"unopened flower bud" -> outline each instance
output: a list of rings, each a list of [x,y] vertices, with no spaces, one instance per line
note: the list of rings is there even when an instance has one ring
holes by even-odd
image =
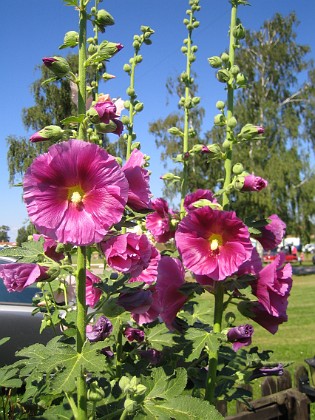
[[[216,108],[220,110],[223,110],[225,107],[225,103],[222,101],[217,101],[216,104]]]
[[[130,107],[130,101],[126,100],[125,102],[124,100],[124,107],[125,109],[129,109]]]
[[[245,87],[247,83],[247,80],[244,74],[242,73],[238,73],[236,77],[236,82],[239,87]]]
[[[44,57],[42,60],[45,66],[47,67],[59,78],[66,76],[70,71],[70,67],[67,61],[67,60],[62,57],[56,56],[52,57]]]
[[[193,97],[192,100],[193,105],[195,105],[195,106],[199,104],[200,102],[200,97]]]
[[[222,152],[220,146],[217,144],[210,144],[212,145],[207,145],[207,147],[210,153],[213,153],[215,155],[220,155]]]
[[[173,135],[177,135],[183,137],[183,133],[179,128],[175,127],[172,127],[168,129],[168,132]]]
[[[222,61],[226,63],[229,61],[229,55],[226,53],[222,53],[221,58]]]
[[[142,55],[136,55],[135,60],[137,64],[138,62],[138,64],[142,62],[143,58]]]
[[[79,34],[75,31],[69,31],[65,34],[64,39],[64,41],[63,45],[62,45],[58,48],[61,49],[68,47],[72,48],[78,45],[79,38]]]
[[[133,88],[129,87],[128,87],[126,91],[127,95],[131,97],[135,97],[136,96],[135,91]]]
[[[218,56],[215,56],[208,58],[208,61],[211,66],[211,67],[216,68],[217,68],[221,67],[222,63],[222,61],[220,57]]]
[[[227,83],[230,79],[231,76],[229,71],[225,69],[221,69],[217,72],[216,76],[219,82],[223,83]]]
[[[226,119],[224,115],[222,114],[217,114],[214,118],[214,124],[217,126],[224,126],[226,123]]]
[[[134,108],[136,112],[141,112],[143,110],[144,106],[145,105],[141,102],[138,102],[135,106]]]
[[[225,139],[222,145],[222,146],[224,149],[228,149],[230,148],[232,144],[229,140]]]
[[[45,140],[57,141],[62,139],[63,137],[64,131],[61,127],[54,125],[49,125],[51,126],[47,126],[34,134],[30,137],[30,141],[34,143],[34,142],[47,141]]]
[[[114,25],[114,19],[106,10],[102,9],[97,12],[96,22],[98,26],[104,27]]]
[[[172,173],[167,173],[163,175],[160,178],[160,179],[170,181],[180,180],[180,177],[175,175]]]
[[[239,66],[235,65],[233,65],[230,70],[232,75],[234,76],[238,76],[237,75],[240,71],[240,70]]]
[[[236,118],[232,116],[233,117],[230,117],[227,121],[227,123],[228,127],[233,128],[235,128],[237,124],[237,122]]]
[[[237,136],[239,140],[254,140],[261,139],[261,134],[265,133],[263,127],[259,126],[256,126],[252,124],[246,124],[246,125],[242,127],[241,131]]]
[[[115,78],[117,76],[107,73],[103,73],[102,77],[105,81],[108,80]]]
[[[102,400],[105,396],[105,393],[103,389],[99,386],[97,381],[94,381],[90,383],[90,387],[88,391],[87,392],[87,397],[89,401],[97,402]]]
[[[125,72],[129,73],[131,70],[131,66],[128,64],[124,64],[123,69]]]
[[[234,37],[238,39],[244,39],[245,37],[245,30],[242,24],[239,24],[234,28],[233,33]]]
[[[110,120],[108,124],[103,123],[97,124],[95,126],[96,131],[100,133],[111,133],[116,134],[120,136],[123,130],[123,125],[121,121],[117,119],[112,119],[114,120]]]
[[[244,168],[242,164],[241,163],[237,163],[233,166],[233,170],[232,168],[234,174],[237,175],[241,174],[244,170]]]

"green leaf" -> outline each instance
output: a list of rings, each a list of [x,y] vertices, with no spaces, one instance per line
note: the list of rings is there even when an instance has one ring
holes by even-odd
[[[84,66],[88,66],[92,64],[97,64],[97,63],[105,61],[109,59],[118,51],[117,48],[117,44],[106,40],[105,40],[101,42],[101,43],[98,47],[98,51],[87,59]]]
[[[145,401],[144,408],[146,412],[155,418],[168,420],[170,419],[181,420],[190,420],[194,419],[199,420],[201,419],[206,420],[222,420],[223,418],[221,414],[208,402],[189,396],[180,396],[166,401],[160,404],[155,404],[151,401]]]
[[[171,347],[174,343],[173,339],[173,335],[164,324],[158,324],[150,330],[149,334],[147,336],[147,341],[151,344],[153,348],[160,351],[161,350],[166,346]]]
[[[182,368],[176,369],[172,375],[167,376],[163,368],[159,367],[159,368],[153,370],[151,378],[145,378],[143,383],[147,388],[146,399],[151,399],[155,398],[162,399],[166,399],[175,397],[179,395],[184,391],[187,381],[187,375],[186,370]]]
[[[221,334],[214,334],[213,332],[209,332],[195,328],[192,328],[186,333],[185,338],[190,340],[193,347],[193,350],[188,357],[187,361],[192,361],[199,358],[204,348],[207,347],[208,351],[212,353],[216,352],[219,348],[223,337]]]
[[[4,344],[10,340],[10,337],[2,337],[4,338],[0,339],[0,346]]]
[[[45,85],[50,83],[53,82],[57,81],[59,79],[55,76],[50,78],[49,78],[45,80],[41,83],[42,86],[46,86]]]
[[[80,114],[77,116],[71,116],[64,119],[60,121],[62,125],[75,124],[81,124],[85,117],[85,114]]]
[[[6,367],[2,367],[4,368],[0,368],[0,385],[1,387],[12,388],[18,388],[22,386],[22,380],[18,378],[18,369],[13,369]]]
[[[38,241],[33,241],[22,243],[21,247],[7,248],[0,250],[0,256],[5,256],[17,259],[19,263],[20,262],[27,263],[31,263],[38,262],[39,258],[43,253],[43,241],[42,239]]]
[[[63,0],[66,6],[77,6],[77,0]]]

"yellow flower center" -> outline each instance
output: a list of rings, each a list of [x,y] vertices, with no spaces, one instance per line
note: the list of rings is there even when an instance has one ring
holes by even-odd
[[[84,192],[80,186],[75,186],[68,189],[68,200],[75,204],[80,204],[83,200],[84,196]]]
[[[211,251],[215,251],[219,250],[219,247],[223,244],[223,240],[221,235],[217,234],[212,234],[209,239],[210,247]]]

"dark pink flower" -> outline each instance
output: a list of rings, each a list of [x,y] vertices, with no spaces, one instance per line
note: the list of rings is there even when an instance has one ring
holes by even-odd
[[[250,381],[257,378],[269,376],[282,376],[284,372],[283,366],[280,362],[278,365],[269,366],[265,366],[258,368],[254,370],[249,378]]]
[[[143,167],[145,163],[144,155],[139,149],[134,149],[131,154],[128,160],[122,168],[123,171],[129,184],[129,188],[127,205],[128,205],[134,210],[141,210],[151,208],[150,201],[151,194],[149,184],[150,179],[148,170]]]
[[[160,313],[160,310],[159,295],[157,291],[153,286],[149,289],[145,291],[150,293],[150,301],[151,299],[150,306],[149,304],[145,311],[143,306],[139,308],[135,308],[131,310],[132,316],[135,321],[139,325],[147,324],[148,323],[152,322],[157,319]]]
[[[132,312],[136,314],[141,314],[147,312],[152,304],[153,300],[152,292],[149,290],[145,290],[139,289],[136,290],[120,294],[117,301],[118,305],[122,306],[126,311]]]
[[[198,201],[202,199],[208,200],[209,201],[213,203],[217,203],[217,199],[215,198],[213,194],[210,190],[199,189],[194,192],[187,195],[184,200],[184,207],[187,212],[192,211],[196,209],[193,204]]]
[[[245,176],[243,185],[241,189],[243,192],[247,191],[251,192],[260,191],[268,186],[268,182],[264,179],[260,177],[251,174]]]
[[[271,333],[275,334],[278,330],[279,325],[287,321],[288,319],[286,312],[281,312],[277,315],[271,315],[260,302],[256,302],[250,301],[252,302],[244,302],[244,305],[239,306],[241,313],[250,318]]]
[[[177,246],[181,254],[184,265],[195,274],[200,275],[205,275],[215,280],[223,280],[237,271],[241,265],[251,257],[253,247],[251,243],[248,229],[240,219],[236,217],[235,212],[214,210],[209,207],[202,207],[191,212],[179,223],[175,237]]]
[[[40,238],[44,238],[44,242],[43,246],[44,252],[47,256],[55,261],[60,261],[64,258],[64,254],[61,252],[57,252],[56,249],[58,244],[55,240],[48,237],[44,235],[37,234],[33,234],[33,237],[34,241],[38,241]]]
[[[160,316],[170,330],[174,329],[173,323],[177,314],[184,304],[189,298],[178,289],[185,283],[185,270],[180,260],[166,256],[162,256],[158,266],[158,273],[156,287],[158,294],[160,309]]]
[[[106,258],[108,265],[119,272],[129,274],[133,277],[137,277],[144,269],[148,267],[150,260],[152,251],[152,247],[146,235],[138,235],[134,233],[128,233],[113,237],[110,239],[101,243],[101,248]]]
[[[162,353],[160,351],[153,349],[149,349],[147,350],[138,350],[138,352],[141,358],[147,360],[150,364],[155,365],[157,365],[160,361],[162,357]]]
[[[38,231],[59,242],[77,245],[88,245],[101,241],[112,225],[120,221],[127,200],[128,190],[128,183],[115,158],[110,155],[103,149],[96,145],[79,140],[71,140],[50,146],[48,152],[36,158],[28,169],[24,178],[24,198],[29,216]]]
[[[259,228],[262,234],[258,235],[253,235],[254,238],[258,240],[266,251],[271,250],[275,248],[281,243],[285,233],[286,228],[286,224],[275,214],[269,216],[270,223],[263,227]]]
[[[158,268],[158,264],[160,260],[161,256],[159,251],[152,245],[151,246],[151,256],[148,267],[141,272],[138,276],[130,278],[129,282],[143,282],[147,284],[151,284],[155,282],[157,278]]]
[[[263,267],[262,261],[261,258],[258,253],[256,248],[253,248],[252,251],[251,257],[240,266],[236,274],[239,277],[246,275],[250,275],[257,276]]]
[[[236,327],[230,328],[227,334],[227,338],[229,342],[233,343],[232,346],[233,350],[236,351],[241,347],[250,345],[252,341],[252,335],[254,331],[254,329],[251,325],[247,324],[243,325],[241,325]]]
[[[110,320],[104,316],[100,316],[94,325],[88,324],[86,328],[86,335],[89,341],[92,342],[102,341],[106,339],[111,333],[113,328],[112,324]]]
[[[36,282],[46,280],[49,278],[48,271],[48,267],[41,266],[37,264],[31,263],[12,263],[8,264],[4,264],[0,265],[0,276],[3,280],[5,286],[9,293],[10,292],[21,291],[28,286]]]
[[[160,243],[164,243],[174,237],[175,232],[171,226],[171,217],[175,214],[169,210],[167,202],[162,198],[158,198],[151,201],[152,207],[155,211],[151,214],[146,217],[146,226],[156,241]]]
[[[124,336],[126,337],[128,341],[132,342],[133,341],[139,342],[139,343],[144,341],[144,333],[142,330],[130,327],[127,327],[124,331]]]
[[[260,272],[257,280],[252,285],[253,294],[258,298],[259,303],[261,303],[269,314],[273,316],[280,317],[280,316],[285,317],[288,302],[287,301],[292,285],[292,268],[290,264],[283,265],[285,259],[284,254],[279,254],[272,263],[263,268]]]
[[[90,306],[90,307],[94,307],[98,301],[99,301],[102,294],[102,291],[98,288],[93,286],[96,284],[101,282],[101,279],[88,270],[86,270],[86,304]]]

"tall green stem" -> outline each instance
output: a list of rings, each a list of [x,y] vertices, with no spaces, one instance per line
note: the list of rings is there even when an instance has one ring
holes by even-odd
[[[215,404],[215,393],[217,369],[219,353],[217,352],[209,352],[209,364],[206,385],[205,399],[209,401],[211,404]],[[217,282],[215,290],[215,302],[214,315],[213,334],[220,333],[222,329],[222,321],[224,306],[223,304],[224,300],[224,286],[219,282]],[[226,152],[226,158],[224,166],[225,170],[225,176],[224,187],[225,191],[231,182],[232,172],[232,150],[233,128],[227,125],[226,142],[228,145]],[[230,33],[229,56],[229,65],[233,67],[235,58],[235,39],[233,33],[236,24],[237,6],[233,3],[231,13]],[[227,122],[233,116],[234,98],[234,89],[232,84],[228,82],[227,91]],[[223,199],[222,204],[224,209],[228,211],[229,203],[229,198],[226,190],[223,195]]]
[[[126,156],[126,160],[128,160],[131,154],[131,150],[133,138],[134,116],[134,98],[133,94],[135,86],[135,74],[136,60],[137,52],[135,51],[133,59],[131,64],[130,83],[129,89],[132,94],[131,94],[129,110],[129,119],[128,130],[127,145]]]
[[[77,253],[77,265],[76,288],[77,310],[77,332],[76,349],[78,354],[81,354],[86,338],[86,248],[83,246],[79,246]],[[85,114],[86,110],[86,69],[85,65],[86,59],[87,20],[86,7],[86,1],[80,0],[79,17],[79,52],[78,75],[79,80],[78,89],[78,114]],[[77,420],[87,420],[87,395],[86,380],[83,370],[77,380]],[[86,140],[86,128],[82,122],[79,127],[78,138],[82,140]]]

